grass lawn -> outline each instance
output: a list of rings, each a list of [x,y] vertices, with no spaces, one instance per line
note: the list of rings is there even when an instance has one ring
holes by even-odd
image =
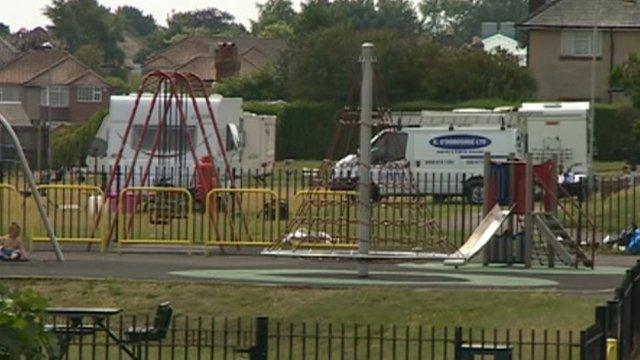
[[[579,330],[592,323],[595,306],[604,303],[610,294],[589,295],[585,294],[563,294],[553,291],[471,291],[417,290],[405,288],[379,288],[333,289],[250,286],[174,282],[136,281],[26,280],[3,280],[4,284],[12,287],[33,289],[46,298],[51,306],[118,306],[126,310],[125,315],[149,315],[160,301],[171,301],[178,315],[250,318],[259,315],[266,315],[285,322],[355,323],[377,325],[382,324],[452,326],[458,325],[478,328],[521,329],[550,329]]]

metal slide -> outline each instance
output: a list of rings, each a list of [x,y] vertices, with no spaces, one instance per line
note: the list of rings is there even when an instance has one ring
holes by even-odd
[[[511,213],[512,209],[503,210],[497,203],[486,216],[464,244],[454,253],[449,256],[449,258],[444,261],[444,264],[454,266],[464,265],[471,259],[481,250],[487,245],[494,235],[500,228],[502,224],[508,217]]]

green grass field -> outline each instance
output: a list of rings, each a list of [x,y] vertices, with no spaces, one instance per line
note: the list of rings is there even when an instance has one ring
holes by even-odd
[[[606,301],[610,294],[564,294],[553,291],[472,291],[420,290],[405,288],[355,288],[336,289],[207,284],[180,282],[93,280],[2,280],[9,287],[33,289],[46,298],[51,306],[117,306],[125,309],[125,315],[149,315],[160,301],[171,301],[178,315],[251,318],[260,314],[286,322],[357,323],[376,325],[385,324],[449,326],[459,325],[477,328],[548,329],[579,330],[593,322],[594,307]]]

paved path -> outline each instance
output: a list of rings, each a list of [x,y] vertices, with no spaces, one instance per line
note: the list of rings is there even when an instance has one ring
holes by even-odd
[[[286,258],[267,257],[256,255],[214,255],[207,257],[195,255],[147,253],[103,254],[66,251],[66,263],[57,263],[51,252],[34,252],[31,261],[20,263],[0,263],[0,277],[13,277],[118,278],[208,282],[259,283],[308,286],[351,286],[370,285],[387,286],[392,285],[429,288],[451,288],[455,289],[482,288],[523,288],[527,289],[552,288],[564,291],[584,291],[589,292],[610,291],[620,283],[625,270],[635,263],[636,257],[620,256],[601,256],[598,261],[601,266],[595,270],[552,270],[540,268],[530,270],[487,268],[474,264],[458,269],[443,267],[440,263],[404,264],[378,263],[371,265],[372,275],[370,279],[358,279],[355,275],[356,263],[346,261],[324,260],[320,261]]]

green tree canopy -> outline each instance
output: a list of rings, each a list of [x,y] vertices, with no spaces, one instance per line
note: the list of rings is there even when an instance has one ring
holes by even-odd
[[[7,24],[0,22],[0,35],[10,35],[11,33],[10,28]]]
[[[139,36],[145,37],[153,33],[158,28],[155,19],[151,14],[145,15],[142,11],[135,7],[131,6],[120,6],[116,11],[116,16],[119,16],[126,29]]]
[[[103,54],[103,64],[109,67],[120,67],[124,60],[124,54],[117,43],[122,40],[123,26],[119,18],[110,13],[109,9],[100,5],[96,0],[53,0],[52,4],[45,8],[45,14],[52,22],[54,26],[53,31],[54,35],[65,44],[70,52],[74,53],[83,46],[91,45],[101,49]]]
[[[437,37],[451,37],[459,44],[468,43],[472,37],[480,35],[482,22],[518,22],[528,15],[528,0],[482,0],[478,1],[458,0],[422,0],[418,7],[424,19],[424,29]]]
[[[239,35],[248,33],[242,24],[236,23],[234,16],[229,13],[213,7],[200,10],[173,13],[167,20],[168,28],[167,34],[170,38],[180,34],[186,34],[203,33],[214,35]]]
[[[631,53],[627,61],[616,67],[612,73],[610,81],[613,88],[616,88],[621,90],[631,99],[633,104],[636,108],[640,109],[640,59],[637,53]],[[640,130],[638,134],[638,139],[640,139]]]
[[[259,17],[257,21],[252,21],[252,31],[253,35],[263,37],[289,37],[292,33],[292,25],[295,19],[296,14],[293,8],[291,0],[269,0],[263,4],[257,4],[259,12]]]

